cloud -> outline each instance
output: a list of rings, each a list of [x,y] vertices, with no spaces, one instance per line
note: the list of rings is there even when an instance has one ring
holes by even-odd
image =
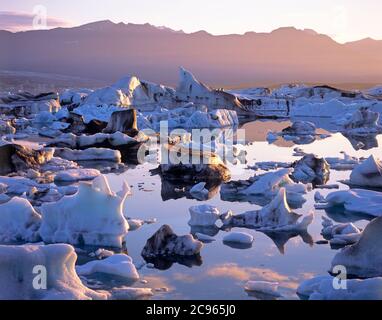
[[[58,18],[52,17],[46,14],[46,9],[43,7],[36,6],[33,12],[28,13],[24,12],[8,11],[0,11],[0,30],[6,30],[14,32],[21,31],[31,30],[36,29],[47,29],[57,27],[67,27],[73,25],[69,22]]]

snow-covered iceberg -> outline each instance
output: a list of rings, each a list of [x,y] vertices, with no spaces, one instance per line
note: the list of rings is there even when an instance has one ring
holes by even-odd
[[[111,191],[106,176],[100,175],[91,183],[83,182],[79,184],[78,192],[71,196],[66,196],[57,202],[53,203],[45,203],[41,206],[42,222],[40,230],[40,234],[43,240],[48,243],[63,242],[73,244],[118,247],[122,247],[123,236],[127,233],[129,225],[123,215],[123,208],[125,199],[130,190],[125,186],[119,196]]]

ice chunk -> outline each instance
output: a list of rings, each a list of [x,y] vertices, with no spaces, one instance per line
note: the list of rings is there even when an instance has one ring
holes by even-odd
[[[13,246],[0,246],[0,275],[2,285],[0,289],[0,299],[5,300],[38,300],[43,299],[54,300],[95,299],[105,299],[109,296],[107,294],[94,291],[84,286],[75,271],[75,264],[77,256],[72,246],[64,244],[56,244],[54,245],[35,245]],[[36,278],[39,274],[46,277],[46,289],[35,290]]]
[[[342,289],[339,289],[334,286],[334,283],[338,283],[338,279],[328,276],[320,276],[307,280],[302,283],[297,290],[297,293],[302,296],[311,300],[382,300],[382,278],[376,278],[363,280],[353,279],[355,280],[347,279],[346,282],[346,288]]]
[[[230,232],[223,238],[223,242],[238,243],[242,244],[251,245],[254,239],[255,238],[251,235],[245,232]]]
[[[330,244],[338,246],[347,245],[355,243],[360,239],[361,235],[361,231],[352,223],[345,223],[334,225],[333,221],[323,216],[322,218],[323,220],[322,224],[323,228],[321,233],[325,239],[330,240]]]
[[[99,170],[95,169],[68,169],[70,170],[61,171],[57,173],[54,179],[55,181],[62,182],[73,182],[85,180],[92,180],[94,179],[101,174]]]
[[[324,158],[320,158],[313,154],[308,154],[298,161],[291,165],[295,169],[291,175],[294,180],[299,182],[308,183],[310,182],[317,185],[324,185],[329,179],[330,171],[330,167]]]
[[[142,251],[142,256],[146,258],[161,256],[171,256],[175,255],[182,256],[192,256],[198,254],[203,246],[202,242],[194,239],[192,235],[177,236],[173,231],[170,226],[164,225],[149,239],[148,239],[146,244]]]
[[[87,276],[96,273],[102,273],[122,277],[129,280],[135,281],[139,279],[138,273],[130,257],[124,254],[116,254],[102,260],[91,261],[85,264],[76,267],[77,274],[80,276]]]
[[[382,228],[382,217],[379,217],[370,222],[366,227],[357,243],[343,249],[332,259],[332,267],[339,265],[345,266],[348,275],[356,276],[361,278],[365,278],[382,276],[382,240],[380,236]]]
[[[373,154],[369,158],[354,168],[350,176],[349,184],[364,187],[371,187],[382,188],[382,164],[379,159],[376,159]]]
[[[208,205],[200,205],[198,206],[193,206],[189,208],[189,210],[191,217],[190,221],[187,223],[191,226],[214,226],[220,215],[219,210],[215,207]]]
[[[34,209],[28,200],[18,197],[14,197],[7,202],[0,205],[0,241],[2,242],[21,241],[19,240],[33,242],[38,241],[39,237],[38,230],[40,226],[41,217]]]
[[[278,291],[278,289],[279,283],[275,282],[261,281],[248,281],[245,285],[245,290],[248,291],[252,291],[260,293],[277,297],[281,297],[281,295]]]
[[[81,244],[101,246],[121,247],[123,238],[128,230],[128,224],[123,215],[123,207],[127,192],[123,195],[119,196],[111,192],[106,178],[101,175],[91,183],[84,182],[80,183],[78,191],[75,195],[70,196],[66,196],[57,202],[53,203],[46,203],[41,206],[41,210],[43,221],[40,230],[40,234],[45,242],[64,242],[74,244]]]
[[[74,150],[67,148],[56,148],[54,154],[57,157],[63,158],[72,161],[92,161],[99,160],[110,161],[121,162],[121,155],[120,151],[116,150],[109,149],[103,148],[91,148],[83,150]]]
[[[353,213],[363,213],[372,216],[377,217],[382,215],[381,206],[382,208],[382,193],[374,191],[361,189],[352,189],[350,190],[342,191],[338,191],[330,193],[326,198],[326,208],[337,207],[344,208],[346,212]]]
[[[276,196],[271,203],[259,210],[255,211],[249,211],[239,215],[233,215],[224,221],[224,224],[229,226],[244,227],[250,227],[259,228],[262,230],[285,230],[283,231],[292,230],[306,230],[308,226],[313,220],[315,214],[311,213],[306,216],[299,222],[301,215],[292,212],[286,200],[286,192],[285,188],[281,188]]]

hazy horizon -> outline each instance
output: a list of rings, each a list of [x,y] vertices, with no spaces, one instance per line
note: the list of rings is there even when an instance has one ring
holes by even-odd
[[[233,3],[227,0],[205,2],[201,0],[194,0],[192,6],[183,1],[162,0],[159,6],[157,1],[151,0],[142,1],[118,0],[96,2],[87,0],[79,1],[54,2],[45,0],[22,0],[1,4],[0,9],[0,29],[12,31],[21,31],[33,29],[32,24],[33,18],[42,8],[47,15],[47,28],[77,26],[97,21],[108,20],[115,22],[133,23],[140,24],[149,23],[156,26],[165,26],[174,30],[182,30],[187,33],[192,33],[202,30],[214,35],[243,34],[247,32],[270,32],[281,27],[294,27],[298,29],[312,29],[318,32],[329,36],[339,43],[343,43],[367,38],[382,39],[382,29],[380,25],[379,14],[382,10],[382,3],[376,0],[354,1],[335,0],[337,1],[324,0],[319,3],[309,3],[305,1],[295,0],[281,1],[271,0],[266,2],[249,0],[238,0]]]

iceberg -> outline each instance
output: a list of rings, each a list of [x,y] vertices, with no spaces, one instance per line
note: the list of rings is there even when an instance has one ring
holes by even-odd
[[[355,276],[359,278],[365,278],[378,277],[382,276],[382,243],[380,235],[382,224],[382,217],[379,217],[370,222],[366,227],[361,236],[358,242],[350,246],[346,247],[336,254],[332,261],[332,267],[339,265],[345,266],[348,275]]]
[[[322,224],[323,228],[321,233],[326,240],[329,240],[332,246],[343,246],[351,244],[358,242],[362,234],[361,230],[356,227],[353,223],[343,223],[335,225],[333,221],[323,216],[322,218],[323,220]]]
[[[253,236],[245,232],[231,232],[229,233],[223,237],[223,242],[228,243],[235,243],[247,245],[252,245],[254,238]]]
[[[292,164],[294,170],[291,175],[292,179],[298,182],[308,183],[312,183],[315,185],[323,185],[327,183],[329,179],[330,171],[330,167],[324,158],[320,158],[313,154],[307,154],[301,159]]]
[[[190,234],[182,236],[177,236],[173,231],[169,225],[163,225],[152,237],[148,239],[146,244],[142,251],[141,255],[145,258],[151,258],[160,256],[164,257],[169,256],[193,256],[199,254],[203,246],[203,243],[195,239]]]
[[[367,160],[356,166],[354,168],[350,176],[350,181],[349,179],[348,184],[361,187],[382,188],[382,164],[378,158],[377,160],[373,154]]]
[[[228,216],[223,222],[225,226],[243,227],[260,229],[261,230],[277,231],[306,230],[308,226],[313,220],[314,216],[313,212],[306,216],[299,222],[301,215],[292,212],[287,202],[286,192],[285,188],[281,188],[271,203],[259,210],[246,212],[242,214]]]
[[[121,160],[121,155],[120,151],[104,148],[90,148],[83,150],[75,150],[67,148],[55,148],[54,155],[61,158],[71,161],[111,161],[119,163]]]
[[[126,186],[119,195],[111,191],[107,179],[104,175],[99,175],[92,183],[80,182],[77,193],[71,196],[66,196],[57,202],[51,203],[45,203],[41,206],[42,222],[40,230],[40,234],[44,242],[51,243],[60,242],[69,243],[75,245],[88,245],[117,247],[121,248],[123,239],[129,228],[128,223],[123,215],[123,208],[124,202],[129,192]]]
[[[91,261],[85,264],[76,267],[77,274],[80,276],[87,276],[96,273],[102,273],[114,276],[122,277],[128,280],[135,281],[139,279],[138,273],[130,257],[124,254],[116,254],[102,260]]]
[[[208,226],[214,226],[217,220],[219,219],[220,215],[219,210],[215,207],[208,205],[204,204],[206,205],[193,206],[189,208],[189,210],[191,217],[190,221],[187,223],[191,226],[199,226],[203,227]]]
[[[382,193],[375,191],[360,189],[352,189],[350,190],[342,191],[338,191],[330,193],[326,198],[326,203],[321,207],[326,208],[340,208],[345,210],[345,212],[354,213],[362,213],[374,217],[378,217],[382,215],[381,209],[382,203]]]
[[[22,241],[35,242],[39,240],[39,235],[38,231],[41,221],[41,217],[35,210],[27,199],[17,197],[13,197],[7,202],[0,204],[0,242],[11,242]]]

